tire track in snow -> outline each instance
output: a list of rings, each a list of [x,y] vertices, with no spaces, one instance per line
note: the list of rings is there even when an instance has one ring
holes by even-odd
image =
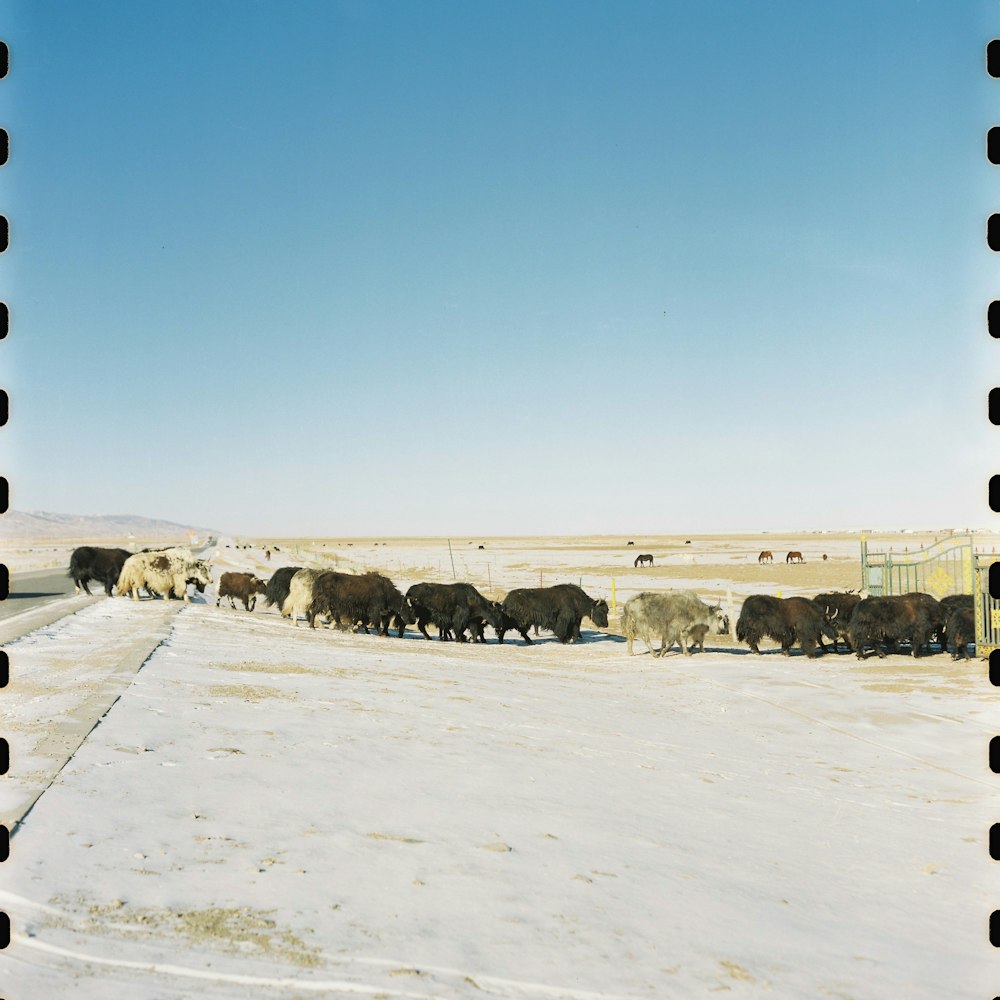
[[[48,958],[47,965],[54,958],[82,964],[149,973],[153,975],[251,988],[288,989],[301,993],[337,993],[409,1000],[441,1000],[442,996],[457,997],[456,989],[473,991],[470,995],[518,1000],[635,1000],[629,996],[483,975],[447,968],[421,965],[414,967],[402,962],[358,958],[358,962],[368,966],[382,966],[388,976],[410,973],[416,976],[426,976],[428,989],[418,992],[382,983],[367,983],[342,979],[308,979],[289,976],[271,977],[193,968],[174,964],[109,958],[45,943],[25,935],[13,934],[10,939],[13,946],[33,950]]]

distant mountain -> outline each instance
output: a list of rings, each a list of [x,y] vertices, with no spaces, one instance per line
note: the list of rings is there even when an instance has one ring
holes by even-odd
[[[82,539],[101,538],[125,540],[131,535],[138,539],[164,538],[169,539],[184,539],[188,531],[196,532],[201,539],[219,535],[218,531],[164,520],[124,514],[108,515],[78,515],[33,511],[10,511],[0,516],[0,539],[42,538],[78,538]]]

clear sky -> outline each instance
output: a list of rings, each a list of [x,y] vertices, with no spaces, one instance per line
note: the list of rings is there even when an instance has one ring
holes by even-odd
[[[1000,120],[1000,84],[984,73],[984,43],[1000,33],[1000,4],[941,0],[721,2],[269,2],[24,2],[0,5],[12,72],[0,85],[0,122],[11,131],[11,162],[0,170],[0,195],[13,232],[0,277],[14,323],[0,356],[13,414],[0,442],[14,508],[88,514],[133,513],[251,534],[483,534],[994,525],[985,490],[1000,456],[985,397],[1000,375],[999,346],[985,334],[985,305],[1000,294],[1000,264],[984,245],[985,218],[1000,207],[1000,174],[985,162],[985,131]]]

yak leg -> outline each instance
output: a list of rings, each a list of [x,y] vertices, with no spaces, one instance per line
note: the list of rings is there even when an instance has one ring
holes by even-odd
[[[931,640],[931,630],[925,630],[922,634],[914,634],[912,642],[912,653],[915,658],[919,656],[921,646],[928,645],[928,652],[930,652],[929,647]]]
[[[708,626],[697,626],[692,631],[700,652],[705,653],[704,640],[708,630]]]
[[[575,637],[575,621],[571,615],[559,615],[554,624],[557,637],[561,643],[566,644],[574,641]]]
[[[661,638],[661,643],[660,656],[663,657],[671,650],[676,642],[681,643],[679,631],[674,624],[664,629]]]

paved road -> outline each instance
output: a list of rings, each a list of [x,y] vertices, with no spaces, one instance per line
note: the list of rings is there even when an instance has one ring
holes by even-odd
[[[74,594],[74,584],[66,574],[66,568],[58,568],[12,573],[10,581],[10,594],[7,600],[0,602],[0,620]],[[95,593],[103,593],[103,588],[98,584],[91,583],[91,590]]]

